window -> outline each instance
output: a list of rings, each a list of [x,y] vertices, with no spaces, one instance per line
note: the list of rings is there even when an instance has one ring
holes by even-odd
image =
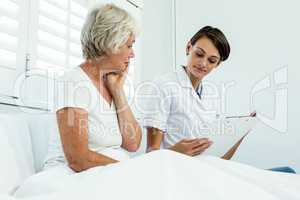
[[[82,62],[82,56],[80,42],[80,31],[87,13],[87,1],[73,0],[36,0],[33,8],[34,12],[31,18],[31,28],[34,30],[30,38],[30,60],[31,62],[28,70],[37,69],[52,69],[55,71],[62,71],[75,66]]]
[[[82,56],[80,44],[80,31],[87,13],[88,4],[93,0],[0,0],[0,101],[12,104],[32,104],[32,101],[47,103],[49,100],[49,80],[47,80],[50,71],[56,74],[62,73],[67,70],[81,63],[82,61]]]
[[[111,2],[124,8],[140,19],[140,15],[139,11],[125,0],[115,0],[109,1],[103,0],[99,1],[95,0],[0,0],[0,102],[43,108],[50,108],[54,93],[53,89],[54,81],[50,79],[54,76],[60,75],[67,70],[79,65],[82,61],[82,56],[80,40],[80,34],[89,6],[97,2],[104,3]],[[125,86],[126,93],[133,97],[134,88],[133,86],[136,81],[136,72],[135,67],[139,61],[135,59],[131,65],[129,73]],[[139,48],[136,44],[136,56]]]
[[[13,91],[14,84],[14,80],[24,71],[25,63],[25,56],[27,36],[27,28],[26,26],[28,18],[28,0],[1,0],[0,3],[0,96],[7,96],[17,98]]]

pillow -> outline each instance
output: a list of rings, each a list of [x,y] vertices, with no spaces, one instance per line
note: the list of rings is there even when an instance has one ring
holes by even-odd
[[[0,199],[3,200],[17,200],[13,197],[8,195],[0,194]]]
[[[28,128],[26,121],[22,119],[16,114],[0,114],[0,156],[1,160],[0,171],[0,193],[12,194],[21,182],[34,173],[32,148],[30,136]]]
[[[46,158],[49,146],[49,141],[52,134],[59,134],[58,128],[56,120],[56,115],[51,113],[47,113],[49,114],[28,115],[30,114],[24,115],[24,117],[28,124],[30,134],[31,138],[33,155],[34,158],[35,172],[39,172],[42,170],[45,159]]]
[[[20,181],[19,176],[19,171],[17,166],[17,162],[15,158],[15,153],[12,146],[10,144],[5,130],[0,126],[0,156],[1,160],[0,169],[0,193],[2,193],[9,194],[13,192],[18,185]]]

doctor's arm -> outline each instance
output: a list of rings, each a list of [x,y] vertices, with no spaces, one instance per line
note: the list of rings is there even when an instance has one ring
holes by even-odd
[[[88,145],[88,114],[85,110],[80,108],[67,107],[56,111],[57,119],[59,131],[64,153],[68,163],[69,167],[76,172],[80,172],[93,167],[105,165],[113,163],[118,162],[118,161],[99,153],[89,150]]]
[[[243,140],[246,136],[246,135],[244,136],[236,143],[220,158],[222,158],[226,160],[230,160],[233,156],[236,151],[242,142]]]
[[[211,145],[211,143],[207,138],[203,138],[197,139],[199,138],[195,139],[183,139],[175,144],[171,146],[170,145],[167,149],[180,153],[191,156],[195,156],[200,154]],[[160,146],[163,139],[164,134],[162,130],[155,128],[151,127],[147,127],[147,152],[151,152],[151,151],[160,149]]]
[[[159,129],[151,127],[148,127],[147,130],[147,147],[146,151],[149,152],[153,151],[154,150],[159,150],[161,145],[161,143],[163,139],[163,132]]]

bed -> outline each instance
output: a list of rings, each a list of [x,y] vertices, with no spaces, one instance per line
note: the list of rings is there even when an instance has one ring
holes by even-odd
[[[211,156],[200,156],[194,158],[166,150],[161,150],[135,157],[126,161],[104,167],[96,167],[81,173],[57,179],[52,188],[45,188],[41,181],[45,172],[41,172],[42,162],[46,154],[49,132],[56,130],[54,116],[50,115],[28,116],[12,114],[14,115],[0,115],[0,141],[1,149],[0,154],[2,161],[0,167],[0,199],[16,199],[20,198],[31,200],[41,199],[45,200],[64,199],[143,199],[147,200],[154,199],[170,200],[189,199],[272,199],[295,200],[300,198],[300,176],[291,174],[268,171],[231,161],[227,161]]]

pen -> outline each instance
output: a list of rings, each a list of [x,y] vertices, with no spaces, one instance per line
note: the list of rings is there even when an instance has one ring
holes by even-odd
[[[250,117],[254,117],[251,115],[240,115],[238,116],[229,116],[225,117],[226,119],[231,118],[241,118]]]

